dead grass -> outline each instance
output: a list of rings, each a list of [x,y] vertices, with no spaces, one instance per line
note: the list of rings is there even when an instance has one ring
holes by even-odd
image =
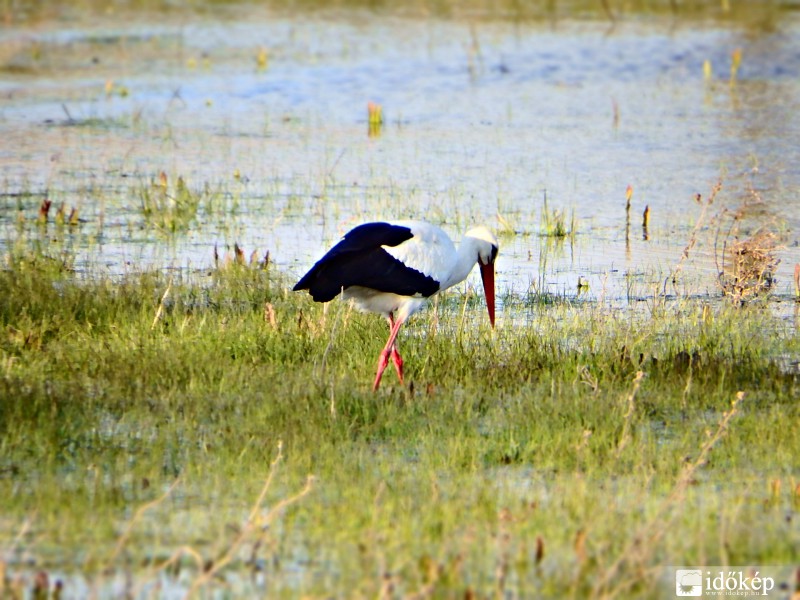
[[[718,275],[718,283],[724,296],[736,304],[764,295],[772,289],[775,281],[775,275],[780,259],[775,255],[782,248],[778,236],[774,231],[774,222],[764,222],[763,207],[764,203],[758,192],[751,186],[747,200],[736,210],[724,210],[718,217],[717,235],[715,243],[715,258]],[[724,224],[728,220],[729,225],[722,242],[719,241]],[[751,222],[754,218],[761,223],[754,227]]]
[[[735,240],[724,249],[722,268],[719,273],[719,283],[724,295],[730,298],[735,303],[747,300],[769,291],[773,285],[775,272],[780,261],[775,254],[779,246],[777,236],[771,231],[766,228],[760,228],[751,236],[741,240]]]

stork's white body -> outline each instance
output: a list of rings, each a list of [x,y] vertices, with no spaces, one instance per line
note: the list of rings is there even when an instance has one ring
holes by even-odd
[[[425,304],[427,298],[464,280],[476,264],[480,265],[491,322],[494,326],[494,262],[498,249],[497,240],[487,228],[480,226],[469,230],[457,249],[447,234],[439,227],[420,221],[399,221],[390,223],[367,223],[352,230],[313,267],[295,286],[295,290],[307,289],[315,300],[325,302],[342,292],[343,297],[351,299],[359,309],[384,315],[390,323],[390,336],[382,354],[373,388],[377,389],[390,354],[402,383],[402,361],[396,348],[395,339],[401,325]]]

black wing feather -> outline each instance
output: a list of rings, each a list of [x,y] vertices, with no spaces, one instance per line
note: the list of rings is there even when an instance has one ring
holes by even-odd
[[[421,272],[407,266],[384,250],[382,246],[396,246],[413,237],[411,230],[406,227],[379,222],[360,225],[349,232],[294,286],[293,291],[308,290],[316,302],[327,302],[336,297],[342,290],[352,286],[361,286],[379,291],[409,296],[419,294],[425,297],[431,296],[439,290],[439,283]]]

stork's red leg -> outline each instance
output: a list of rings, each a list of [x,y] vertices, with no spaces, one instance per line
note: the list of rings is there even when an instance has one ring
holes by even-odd
[[[395,368],[401,385],[405,384],[404,383],[403,370],[403,361],[397,349],[395,344],[392,348],[391,354]]]
[[[403,368],[403,361],[397,349],[396,339],[391,348],[391,356],[401,385],[404,385]],[[388,318],[390,329],[390,333],[394,325],[394,318],[391,312]]]
[[[404,322],[401,320],[394,321],[391,314],[388,319],[390,324],[390,334],[386,344],[379,358],[378,367],[373,386],[374,391],[378,389],[383,372],[388,365],[390,355],[391,355],[401,382],[403,381],[402,374],[402,360],[399,355],[395,346],[395,341],[400,328]]]

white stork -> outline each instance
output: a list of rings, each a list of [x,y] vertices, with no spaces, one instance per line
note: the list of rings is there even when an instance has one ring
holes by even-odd
[[[353,229],[302,277],[292,290],[308,290],[315,302],[328,302],[341,293],[344,298],[351,299],[360,310],[382,314],[388,321],[391,333],[380,355],[373,390],[377,390],[390,355],[402,385],[403,381],[403,362],[396,347],[396,338],[401,325],[425,304],[426,299],[466,279],[476,262],[480,268],[490,322],[494,328],[495,313],[494,263],[498,252],[498,240],[485,226],[479,226],[467,231],[458,250],[444,231],[438,227],[421,221],[368,222]]]

